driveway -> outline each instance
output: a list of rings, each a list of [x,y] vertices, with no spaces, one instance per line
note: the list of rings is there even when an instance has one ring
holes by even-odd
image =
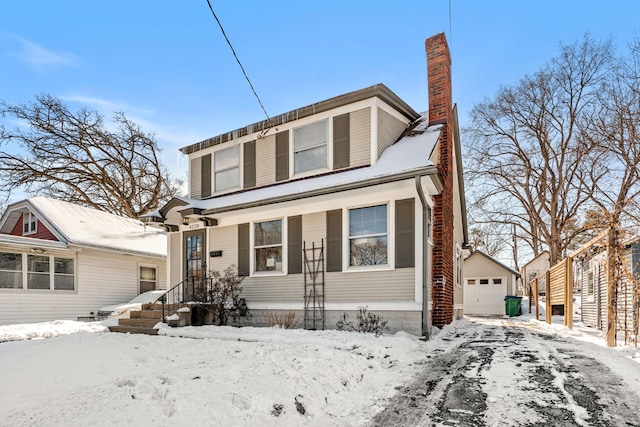
[[[372,426],[640,426],[640,396],[624,381],[599,360],[598,352],[585,351],[585,345],[570,338],[560,338],[534,323],[505,318],[497,319],[470,318],[470,324],[449,337],[450,345],[439,348],[428,358],[422,371],[413,382],[399,389],[398,393],[386,408],[373,419]],[[628,367],[636,370],[632,375],[638,377],[639,364],[631,362]]]

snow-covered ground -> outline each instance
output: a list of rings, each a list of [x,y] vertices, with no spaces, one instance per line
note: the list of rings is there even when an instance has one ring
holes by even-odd
[[[403,333],[378,337],[350,332],[289,330],[273,328],[193,327],[160,329],[160,337],[109,333],[103,323],[60,321],[29,325],[0,326],[0,360],[0,425],[173,425],[308,425],[329,426],[364,425],[384,407],[397,390],[417,374],[428,360],[427,355],[459,344],[461,333],[471,322],[466,318],[438,331],[428,343]],[[527,313],[526,299],[523,303],[524,316],[511,319],[579,342],[584,351],[594,355],[627,382],[640,400],[640,363],[640,353],[636,347],[605,348],[602,333],[578,325],[571,331],[557,324],[563,317],[554,318],[553,326],[535,320]]]

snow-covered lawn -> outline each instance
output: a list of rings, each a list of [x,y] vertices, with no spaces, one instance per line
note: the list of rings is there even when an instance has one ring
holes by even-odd
[[[13,426],[34,425],[84,426],[89,425],[289,425],[340,426],[363,425],[382,409],[396,390],[416,375],[428,361],[427,355],[460,344],[459,332],[470,324],[465,318],[439,331],[427,342],[403,333],[378,337],[350,332],[289,330],[273,328],[194,327],[180,328],[162,328],[159,336],[130,335],[106,332],[105,324],[61,321],[32,325],[0,326],[0,349],[0,424]],[[618,374],[621,359],[640,361],[639,349],[632,347],[606,348],[601,333],[579,326],[571,331],[557,325],[547,325],[526,315],[512,319],[573,339],[583,340],[585,351],[599,352],[601,361]],[[635,374],[635,390],[640,396],[640,363]]]

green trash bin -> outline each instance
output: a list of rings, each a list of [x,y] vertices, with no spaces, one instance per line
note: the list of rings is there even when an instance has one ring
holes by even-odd
[[[508,295],[504,297],[505,305],[505,312],[509,317],[518,316],[522,314],[521,307],[521,303],[522,297]]]

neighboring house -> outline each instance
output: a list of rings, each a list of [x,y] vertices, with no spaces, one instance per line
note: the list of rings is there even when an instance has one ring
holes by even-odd
[[[539,275],[543,274],[550,269],[549,252],[545,250],[533,258],[520,269],[522,280],[522,288],[518,290],[518,294],[528,296],[529,294],[529,285],[532,279]],[[539,294],[545,294],[545,285],[543,277],[539,282]]]
[[[53,199],[34,197],[10,205],[0,219],[0,324],[25,323],[69,319],[88,316],[102,306],[127,301],[145,290],[166,288],[166,233],[153,227],[147,227],[139,221]]]
[[[260,323],[264,312],[296,311],[301,322],[312,311],[321,315],[321,327],[333,328],[344,313],[354,314],[361,305],[387,319],[392,330],[403,330],[416,334],[428,334],[432,324],[439,327],[462,315],[462,248],[466,245],[467,237],[457,113],[451,99],[450,55],[443,33],[426,40],[429,92],[429,113],[419,114],[381,83],[310,105],[206,140],[180,149],[189,157],[189,198],[176,198],[162,208],[152,220],[163,223],[169,233],[169,280],[172,287],[187,277],[201,275],[203,269],[222,270],[233,264],[244,277],[242,295],[251,310],[253,322]],[[308,274],[313,261],[323,267],[317,276]],[[311,302],[309,283],[315,281],[317,299]],[[312,247],[323,248],[323,254],[306,250]]]
[[[572,255],[575,281],[582,294],[576,297],[581,298],[581,318],[584,325],[607,331],[607,254],[606,245],[601,241],[584,246]],[[623,245],[623,261],[622,274],[623,278],[615,287],[615,297],[614,304],[617,311],[616,330],[620,333],[625,333],[637,336],[640,332],[637,327],[640,320],[640,288],[638,284],[640,277],[640,240],[636,238]]]
[[[464,314],[479,315],[505,315],[505,309],[504,297],[508,295],[515,295],[517,283],[520,273],[508,267],[481,251],[474,251],[464,262]]]

